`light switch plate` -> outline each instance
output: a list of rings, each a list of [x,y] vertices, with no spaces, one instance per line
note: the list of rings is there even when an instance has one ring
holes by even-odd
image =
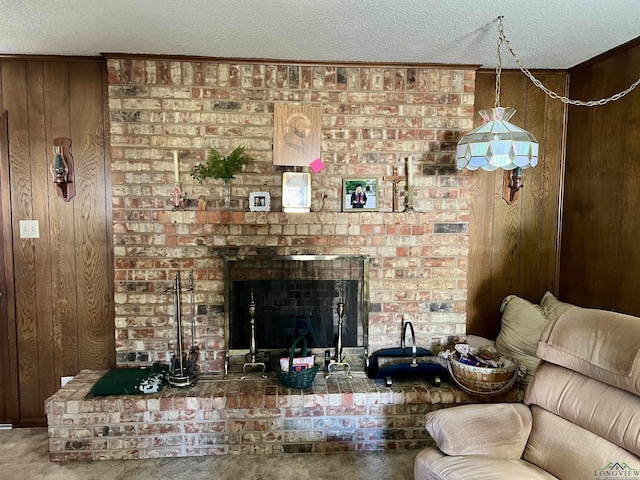
[[[36,220],[19,220],[20,234],[20,238],[40,238],[39,231],[39,222]]]

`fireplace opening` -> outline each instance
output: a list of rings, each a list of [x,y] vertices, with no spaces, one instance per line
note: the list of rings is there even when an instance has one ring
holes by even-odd
[[[365,256],[330,256],[306,255],[263,257],[265,256],[227,257],[225,262],[226,310],[226,324],[225,333],[227,353],[231,360],[236,357],[240,363],[246,358],[252,343],[251,320],[249,306],[252,300],[255,304],[254,324],[255,330],[254,339],[258,357],[263,361],[285,356],[296,338],[301,335],[306,339],[308,348],[315,354],[323,356],[334,353],[338,335],[338,306],[341,302],[344,306],[342,329],[342,345],[356,365],[363,364],[368,312],[368,262]]]
[[[317,348],[329,348],[334,346],[337,333],[335,320],[338,301],[344,301],[346,312],[357,312],[358,282],[353,280],[346,280],[337,285],[335,281],[321,280],[291,280],[287,281],[273,280],[242,280],[233,282],[230,286],[230,320],[233,326],[230,331],[229,345],[231,349],[249,349],[251,340],[250,319],[248,308],[252,294],[256,307],[255,338],[258,346],[263,349],[276,349],[289,348],[298,336],[306,337],[308,347]],[[358,347],[358,332],[357,315],[346,315],[343,325],[343,338],[344,346]]]

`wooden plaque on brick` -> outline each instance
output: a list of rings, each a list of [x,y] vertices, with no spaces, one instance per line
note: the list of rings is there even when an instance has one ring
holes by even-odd
[[[288,166],[308,166],[314,160],[320,157],[321,125],[321,107],[317,105],[304,105],[276,104],[274,108],[274,141],[273,164]]]

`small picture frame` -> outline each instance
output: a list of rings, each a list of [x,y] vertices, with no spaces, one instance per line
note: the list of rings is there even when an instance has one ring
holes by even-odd
[[[311,204],[311,173],[289,172],[284,172],[282,179],[282,204],[284,212],[310,212]]]
[[[344,212],[351,211],[378,211],[378,194],[379,190],[378,179],[374,177],[353,177],[343,179],[343,196],[342,209]]]
[[[268,213],[270,210],[270,194],[267,192],[251,192],[249,196],[249,207],[250,211],[255,212],[263,211]]]

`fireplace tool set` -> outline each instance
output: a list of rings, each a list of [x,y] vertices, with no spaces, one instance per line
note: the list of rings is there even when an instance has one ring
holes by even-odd
[[[344,361],[343,348],[343,339],[342,335],[343,331],[344,303],[342,299],[338,302],[336,310],[338,317],[338,330],[337,343],[335,357],[330,360],[327,366],[327,373],[325,374],[325,378],[329,378],[335,372],[334,369],[341,369],[346,374],[348,378],[353,378],[350,372],[351,368],[350,364]]]
[[[177,351],[171,359],[167,381],[170,386],[177,387],[186,387],[194,385],[197,379],[196,366],[198,351],[195,338],[196,338],[194,298],[193,271],[189,275],[189,281],[187,291],[189,292],[191,313],[191,346],[189,350],[185,352],[181,307],[181,294],[182,290],[181,285],[180,274],[178,271],[175,276],[173,288],[168,289],[167,292],[173,292],[174,298],[174,317],[177,328],[177,340],[176,347]]]
[[[268,378],[265,373],[266,367],[266,363],[257,361],[257,353],[255,333],[255,313],[256,309],[255,305],[253,289],[251,291],[251,297],[249,305],[249,312],[251,329],[250,350],[249,355],[250,361],[244,363],[242,369],[244,374],[239,378],[242,380],[246,378],[247,374],[247,367],[253,369],[260,366],[262,369],[260,375],[261,378]]]

